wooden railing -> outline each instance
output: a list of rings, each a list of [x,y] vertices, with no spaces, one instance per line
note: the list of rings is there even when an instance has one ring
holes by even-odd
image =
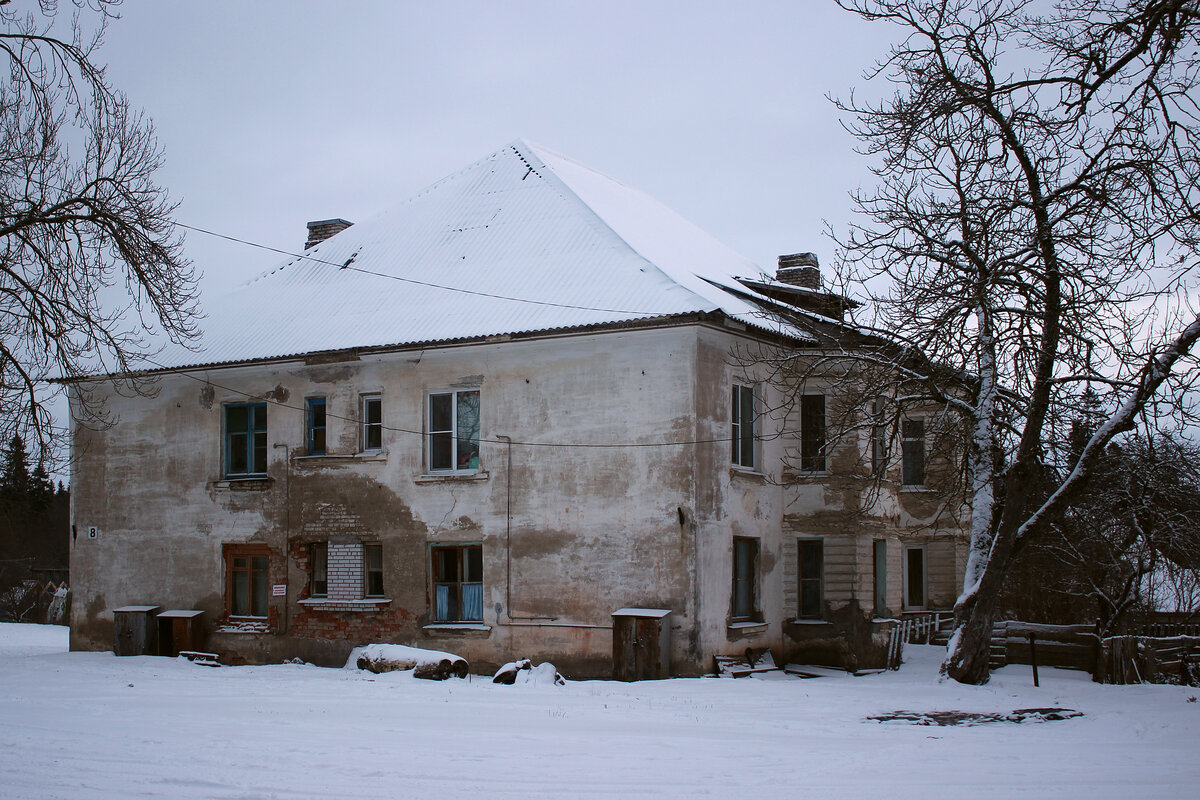
[[[888,648],[887,669],[898,669],[903,659],[903,645],[907,643],[912,644],[931,644],[938,633],[952,626],[954,619],[953,611],[907,612],[891,629]]]

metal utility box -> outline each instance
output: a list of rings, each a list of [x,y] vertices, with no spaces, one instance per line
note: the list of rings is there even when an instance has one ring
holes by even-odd
[[[201,618],[205,611],[192,609],[174,609],[161,612],[157,615],[158,631],[158,655],[176,657],[183,651],[197,651],[203,648],[204,632]]]
[[[670,678],[670,649],[671,609],[622,608],[612,613],[613,621],[613,677],[617,680],[629,681]]]
[[[162,607],[145,605],[132,605],[114,609],[114,655],[119,656],[156,655],[158,651],[158,627],[154,616]]]

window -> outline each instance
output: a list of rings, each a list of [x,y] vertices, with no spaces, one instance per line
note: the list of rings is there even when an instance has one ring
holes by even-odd
[[[905,549],[904,576],[905,591],[904,604],[906,609],[923,609],[926,604],[925,548],[920,546],[910,546]]]
[[[922,486],[925,482],[925,440],[924,421],[917,419],[902,421],[901,434],[902,464],[902,484],[906,486]]]
[[[803,395],[801,398],[800,413],[801,433],[800,438],[800,470],[822,472],[826,470],[825,439],[825,395]]]
[[[227,545],[225,549],[226,567],[226,603],[229,616],[250,617],[268,617],[269,577],[269,549],[264,545]]]
[[[755,441],[756,407],[753,387],[734,384],[732,388],[732,411],[731,415],[732,429],[731,439],[732,443],[732,462],[734,466],[750,469],[755,468]]]
[[[474,471],[479,469],[480,405],[479,391],[455,391],[430,394],[428,400],[428,463],[430,471]]]
[[[874,614],[878,617],[888,617],[886,598],[887,592],[887,541],[881,539],[873,541],[873,566],[874,588],[873,594],[874,606]]]
[[[361,400],[362,437],[361,437],[362,451],[379,451],[382,446],[382,404],[380,395],[364,395]]]
[[[757,575],[759,544],[758,539],[734,537],[733,546],[732,621],[737,622],[754,620],[757,611],[758,599],[758,579]]]
[[[309,455],[324,455],[326,451],[326,399],[322,397],[314,397],[306,399],[307,418],[306,422],[307,434],[307,451]]]
[[[798,571],[799,617],[816,618],[823,616],[823,542],[819,540],[800,540],[798,544],[799,558]]]
[[[225,420],[225,477],[261,476],[267,473],[267,403],[241,403],[224,406]]]
[[[434,599],[433,617],[435,622],[483,622],[482,571],[482,545],[468,545],[436,546],[432,548],[432,568]]]
[[[323,597],[328,595],[328,546],[326,542],[317,542],[309,545],[309,579],[308,594],[312,597]]]
[[[871,416],[870,445],[871,473],[873,477],[881,477],[885,474],[887,466],[887,448],[886,427],[884,419],[884,403],[881,399],[872,402]]]
[[[384,593],[382,544],[365,544],[363,550],[364,597],[382,597]]]

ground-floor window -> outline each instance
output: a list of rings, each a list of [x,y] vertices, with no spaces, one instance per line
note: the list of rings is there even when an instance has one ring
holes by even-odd
[[[265,545],[227,545],[225,549],[226,573],[226,601],[227,611],[230,616],[249,617],[268,617],[269,579],[269,548]]]
[[[483,566],[481,544],[464,544],[460,545],[438,545],[431,548],[433,585],[433,618],[435,622],[483,622],[482,578]]]
[[[384,597],[383,565],[383,548],[381,544],[365,544],[363,548],[363,565],[365,597]]]
[[[799,618],[820,618],[823,614],[823,542],[819,540],[799,540],[798,545],[799,562],[798,570]]]
[[[906,609],[923,609],[926,604],[926,589],[925,548],[921,546],[907,546],[904,552],[904,584],[905,588],[904,605]]]
[[[878,617],[884,617],[888,616],[887,607],[887,541],[881,539],[873,541],[873,600],[874,614]]]
[[[309,545],[309,564],[308,577],[309,589],[308,593],[310,597],[325,597],[328,592],[328,544],[324,542],[314,542]]]
[[[732,621],[737,622],[754,621],[757,612],[758,602],[758,565],[759,543],[757,539],[742,537],[734,537],[733,544],[732,599],[731,597]]]

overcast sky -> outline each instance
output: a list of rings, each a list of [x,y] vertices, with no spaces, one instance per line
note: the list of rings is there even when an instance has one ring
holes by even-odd
[[[845,96],[885,48],[893,30],[859,21],[830,2],[446,2],[239,2],[165,3],[160,0],[126,0],[102,50],[114,83],[153,118],[168,160],[160,178],[180,203],[179,221],[291,251],[302,249],[306,221],[339,216],[356,222],[371,217],[520,136],[563,153],[658,199],[771,272],[778,254],[812,250],[827,264],[833,256],[823,225],[844,226],[849,214],[848,192],[871,179],[826,94]],[[205,275],[208,292],[231,287],[283,257],[189,232],[186,251]]]

